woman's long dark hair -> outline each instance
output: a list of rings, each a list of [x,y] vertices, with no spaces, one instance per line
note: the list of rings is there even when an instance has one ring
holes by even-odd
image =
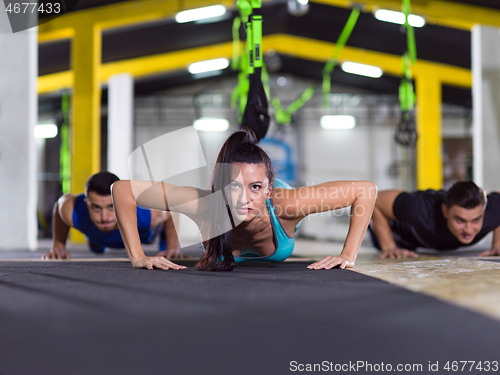
[[[274,170],[270,158],[266,152],[256,145],[257,139],[254,132],[251,129],[245,128],[232,134],[226,141],[222,147],[217,158],[217,162],[212,181],[212,192],[221,191],[225,201],[225,210],[224,215],[228,214],[234,229],[234,224],[229,205],[230,197],[227,197],[224,187],[228,186],[231,181],[231,173],[230,168],[224,167],[233,163],[259,164],[263,163],[266,168],[266,173],[270,186],[274,181]],[[212,236],[205,243],[206,250],[204,254],[194,267],[201,271],[229,271],[233,270],[236,264],[232,253],[232,229],[220,235]],[[217,225],[217,223],[211,223],[208,225]]]

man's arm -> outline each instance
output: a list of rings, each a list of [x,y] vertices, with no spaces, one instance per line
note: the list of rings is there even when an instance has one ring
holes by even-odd
[[[378,192],[378,196],[375,205],[372,217],[371,226],[376,236],[382,251],[381,259],[388,258],[396,258],[419,257],[415,252],[404,249],[399,249],[396,245],[390,226],[389,220],[397,220],[393,211],[394,200],[404,191],[400,190],[387,190]]]
[[[75,200],[75,196],[70,193],[59,198],[55,205],[54,204],[52,226],[53,238],[51,250],[44,255],[43,259],[66,259],[70,258],[70,254],[65,249],[67,239],[70,228],[73,226],[72,215]]]
[[[493,232],[493,237],[491,249],[484,251],[478,255],[481,256],[500,256],[500,226],[498,226]],[[500,194],[499,190],[496,193]]]
[[[497,226],[493,232],[493,240],[491,244],[491,249],[482,252],[479,256],[482,257],[494,255],[500,255],[500,226]],[[500,194],[500,191],[496,191],[495,193]]]
[[[493,239],[491,249],[484,251],[479,254],[479,256],[500,256],[500,226],[498,226],[493,232]]]

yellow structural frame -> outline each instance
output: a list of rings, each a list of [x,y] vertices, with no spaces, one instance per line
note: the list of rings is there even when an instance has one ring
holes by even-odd
[[[234,7],[235,0],[184,0],[180,1],[152,0],[140,0],[108,5],[70,13],[39,26],[39,42],[44,43],[64,39],[72,39],[71,54],[71,70],[38,77],[38,94],[72,87],[73,132],[72,147],[72,170],[79,170],[78,174],[72,173],[72,192],[82,192],[86,176],[99,170],[100,162],[100,84],[105,84],[111,75],[128,71],[136,78],[185,68],[189,63],[214,57],[232,57],[231,44],[227,43],[120,61],[101,65],[101,39],[103,30],[123,27],[170,18],[182,10],[217,4]],[[423,145],[417,155],[417,188],[440,188],[442,184],[436,176],[442,174],[440,158],[426,157],[432,147],[440,147],[440,142],[435,140],[436,129],[440,129],[440,114],[427,117],[426,113],[436,112],[436,103],[431,103],[428,95],[418,95],[419,86],[429,88],[443,83],[471,88],[470,70],[419,60],[413,72],[417,83],[419,144]],[[469,30],[476,23],[500,27],[500,12],[490,9],[441,1],[412,0],[412,12],[425,16],[429,23]],[[263,38],[264,49],[273,49],[280,53],[311,60],[324,62],[334,48],[335,44],[281,34]],[[339,59],[380,66],[388,74],[401,76],[401,61],[399,56],[345,47]],[[373,11],[378,8],[399,9],[401,5],[400,0],[363,0],[363,11]],[[351,0],[310,0],[318,3],[349,8],[353,5]],[[441,103],[440,90],[434,90],[433,99]]]
[[[232,42],[212,45],[124,60],[102,64],[100,70],[100,84],[106,84],[107,80],[114,74],[129,73],[135,78],[161,74],[170,71],[186,69],[190,63],[206,59],[223,57],[232,58]],[[271,49],[281,54],[318,62],[325,62],[336,44],[307,38],[285,34],[275,34],[262,37],[266,51]],[[425,76],[432,70],[432,76],[444,84],[466,88],[472,88],[472,75],[469,69],[422,60],[418,60],[413,69],[413,77]],[[383,69],[386,74],[397,76],[402,76],[402,65],[400,56],[345,46],[338,59],[342,61],[351,61],[368,64],[375,65]],[[73,71],[58,72],[38,77],[38,93],[42,94],[72,87],[73,83]]]
[[[411,12],[424,17],[427,23],[470,31],[475,24],[479,24],[496,27],[500,27],[500,11],[491,8],[440,0],[411,0]],[[401,11],[402,4],[401,0],[363,0],[359,1],[347,0],[311,0],[309,1],[337,7],[350,8],[356,4],[361,5],[364,12],[373,12],[379,9],[386,9],[390,10]]]
[[[181,10],[222,3],[229,6],[233,6],[233,1],[184,0],[180,1],[151,0],[131,1],[69,13],[39,26],[39,31],[38,41],[42,43],[71,38],[71,71],[58,73],[40,77],[37,92],[42,93],[65,88],[72,88],[72,165],[72,170],[79,173],[71,173],[71,189],[73,193],[83,192],[86,178],[91,174],[100,170],[100,128],[101,68],[102,31],[106,29],[128,26],[172,17]]]
[[[470,89],[472,85],[471,71],[467,69],[422,60],[418,60],[412,72],[416,82],[417,102],[417,130],[419,137],[417,144],[417,189],[438,189],[442,187],[441,97],[441,85],[446,84]],[[189,64],[201,60],[222,57],[230,58],[232,54],[232,42],[213,45],[102,64],[100,68],[99,84],[105,84],[112,75],[127,72],[136,78],[159,74],[171,71],[186,69]],[[285,34],[277,34],[263,37],[265,50],[272,49],[279,53],[317,62],[324,62],[334,49],[336,44]],[[402,71],[401,59],[399,56],[345,46],[338,60],[350,61],[378,66],[387,74],[401,77]],[[68,71],[39,77],[39,94],[73,86],[73,71]],[[81,168],[75,161],[74,168]],[[89,140],[83,140],[84,145]],[[89,126],[80,124],[84,128]]]

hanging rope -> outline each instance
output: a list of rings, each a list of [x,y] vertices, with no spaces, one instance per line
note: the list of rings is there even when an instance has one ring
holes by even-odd
[[[410,0],[403,0],[402,10],[405,15],[405,21],[404,28],[406,32],[407,40],[407,52],[402,56],[403,72],[403,77],[399,87],[399,99],[401,110],[401,118],[396,128],[395,137],[395,141],[399,144],[405,146],[415,146],[418,135],[416,131],[414,110],[415,104],[415,96],[412,77],[412,67],[416,62],[416,45],[414,31],[413,27],[409,24],[408,20],[411,10]]]

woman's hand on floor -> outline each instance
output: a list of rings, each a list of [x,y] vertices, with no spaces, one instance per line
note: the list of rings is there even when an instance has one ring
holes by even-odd
[[[187,268],[184,266],[178,265],[168,260],[164,257],[150,257],[145,256],[139,257],[131,260],[132,266],[135,268],[143,268],[150,269],[156,268],[165,270],[170,269],[178,270]]]
[[[354,260],[344,256],[328,256],[322,260],[312,264],[306,268],[313,269],[329,269],[339,266],[337,267],[341,269],[348,268],[354,268]]]

